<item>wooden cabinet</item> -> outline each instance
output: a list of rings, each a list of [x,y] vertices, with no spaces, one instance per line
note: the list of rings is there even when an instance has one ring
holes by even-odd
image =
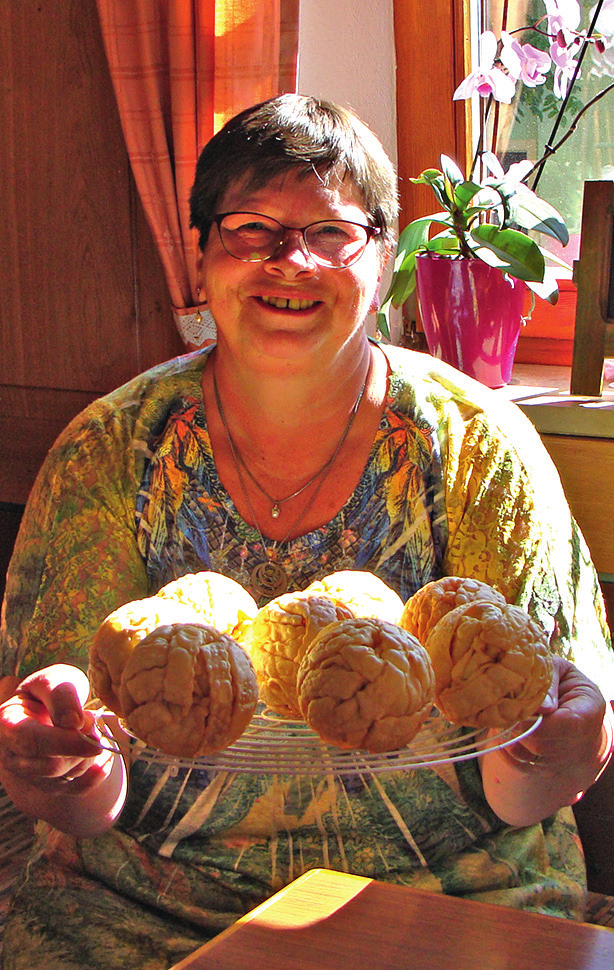
[[[614,517],[612,513],[614,504],[614,439],[568,435],[542,434],[542,439],[558,469],[566,495],[573,513],[584,534],[597,569],[601,574],[614,575]]]
[[[183,351],[174,325],[164,274],[134,187],[100,33],[95,0],[0,0],[0,233],[2,256],[0,263],[0,502],[23,504],[45,453],[65,424],[91,400],[117,386],[153,364]]]

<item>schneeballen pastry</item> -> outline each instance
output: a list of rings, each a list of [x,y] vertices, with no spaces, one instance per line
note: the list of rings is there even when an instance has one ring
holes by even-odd
[[[431,659],[435,676],[435,704],[447,719],[456,724],[474,727],[508,727],[537,712],[550,687],[553,673],[553,664],[547,632],[523,610],[516,606],[479,600],[456,608],[441,619],[432,629],[426,641],[426,648]]]
[[[297,685],[300,709],[308,725],[325,741],[344,749],[361,749],[375,753],[395,750],[408,744],[417,733],[432,710],[434,691],[434,677],[428,653],[415,638],[394,624],[375,618],[356,618],[336,622],[328,626],[315,638],[300,664]]]
[[[424,644],[432,628],[449,612],[453,609],[479,599],[494,602],[503,605],[506,601],[502,594],[489,585],[476,579],[453,576],[446,576],[424,585],[407,600],[400,619],[399,624]]]
[[[157,627],[174,622],[194,622],[200,619],[199,614],[187,605],[159,598],[154,596],[126,603],[107,616],[99,627],[90,646],[88,674],[93,693],[108,709],[121,716],[123,712],[119,695],[121,677],[126,663],[136,645]]]
[[[296,678],[301,660],[316,635],[329,624],[340,619],[350,618],[354,615],[349,608],[324,595],[310,594],[307,590],[303,592],[282,594],[260,609],[253,620],[246,625],[239,640],[251,657],[258,681],[261,699],[275,712],[287,716],[300,716],[296,687]]]
[[[403,601],[397,593],[375,574],[362,570],[342,570],[330,574],[319,580],[315,581],[306,589],[307,593],[327,596],[350,608],[354,616],[368,618],[374,617],[398,624],[404,606]]]
[[[149,745],[170,755],[189,757],[212,753],[229,746],[244,732],[252,718],[258,701],[258,689],[254,671],[248,655],[234,639],[209,625],[174,623],[156,629],[136,646],[126,663],[121,680],[120,695],[126,726],[135,735]]]

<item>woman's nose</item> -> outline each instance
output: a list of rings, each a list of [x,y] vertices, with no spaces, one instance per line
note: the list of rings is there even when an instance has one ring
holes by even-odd
[[[279,244],[273,253],[264,263],[265,267],[280,268],[284,271],[291,270],[297,272],[314,272],[317,266],[307,247],[301,230],[286,228]]]

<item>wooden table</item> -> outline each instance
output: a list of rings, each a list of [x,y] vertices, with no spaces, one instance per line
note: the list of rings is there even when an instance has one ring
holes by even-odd
[[[252,970],[354,970],[481,970],[611,970],[614,966],[614,931],[602,927],[513,910],[508,908],[425,892],[323,869],[308,872],[178,964],[172,970]]]

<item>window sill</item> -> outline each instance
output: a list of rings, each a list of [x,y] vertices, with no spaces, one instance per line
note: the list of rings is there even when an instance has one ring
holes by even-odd
[[[496,392],[505,395],[516,403],[530,419],[540,434],[554,434],[614,439],[614,361],[606,361],[603,396],[599,398],[574,396],[569,393],[571,370],[569,366],[516,363],[510,384]]]

